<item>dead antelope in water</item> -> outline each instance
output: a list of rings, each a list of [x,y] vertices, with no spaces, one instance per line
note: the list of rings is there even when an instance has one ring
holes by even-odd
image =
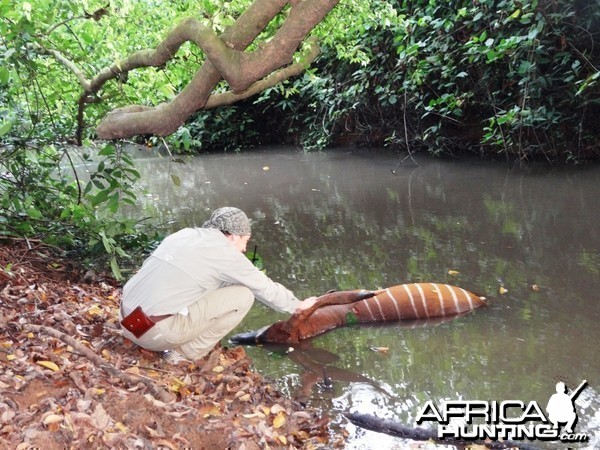
[[[257,331],[239,334],[232,337],[232,342],[240,344],[253,344],[268,343],[293,344],[341,326],[357,323],[405,321],[455,316],[468,312],[485,304],[484,299],[462,288],[445,284],[431,283],[414,283],[399,285],[377,291],[368,291],[364,290],[331,292],[320,296],[314,306],[291,316],[287,321],[281,321]]]

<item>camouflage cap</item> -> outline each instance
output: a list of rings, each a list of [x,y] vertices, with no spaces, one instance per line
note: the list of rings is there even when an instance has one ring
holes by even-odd
[[[208,228],[217,229],[230,234],[235,235],[243,236],[251,234],[251,227],[249,219],[243,211],[234,207],[223,207],[215,210],[210,217],[202,226],[202,228]]]

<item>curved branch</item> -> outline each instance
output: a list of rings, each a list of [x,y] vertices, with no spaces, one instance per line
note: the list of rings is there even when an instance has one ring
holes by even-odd
[[[309,54],[299,62],[282,69],[291,62],[294,54],[305,37],[327,14],[340,0],[255,0],[233,25],[219,37],[207,26],[195,18],[183,19],[156,48],[140,50],[106,67],[90,79],[70,60],[58,51],[37,46],[44,52],[53,56],[57,61],[74,74],[83,90],[78,102],[77,131],[77,141],[81,144],[84,127],[84,110],[88,104],[100,101],[97,93],[108,81],[116,79],[133,70],[145,67],[160,67],[172,58],[185,42],[192,41],[203,50],[208,58],[186,88],[170,102],[159,105],[155,108],[134,105],[113,110],[99,124],[96,131],[101,139],[125,138],[141,134],[152,134],[163,136],[173,133],[191,114],[200,109],[227,105],[249,97],[290,77],[300,74],[318,56],[318,48],[313,41]],[[249,53],[243,51],[288,3],[292,6],[286,19],[276,34],[268,43]],[[212,91],[222,77],[231,86],[231,91],[211,96]]]
[[[86,78],[84,73],[77,67],[75,63],[70,60],[66,57],[60,52],[53,49],[49,49],[44,47],[38,43],[33,42],[32,45],[33,47],[43,53],[49,54],[68,70],[74,74],[84,91],[89,91],[91,85],[90,81]]]
[[[112,139],[125,138],[141,134],[154,134],[160,136],[165,136],[172,133],[185,122],[188,117],[196,111],[203,108],[211,93],[221,78],[219,73],[208,59],[198,71],[187,86],[170,102],[159,105],[155,108],[136,106],[116,109],[109,113],[97,127],[96,131],[101,139]],[[250,6],[221,37],[228,46],[240,50],[245,49],[280,11],[286,4],[286,0],[255,0]]]
[[[265,78],[254,83],[245,90],[241,92],[228,91],[223,93],[215,94],[211,95],[204,106],[204,110],[212,109],[221,106],[227,106],[248,98],[276,85],[281,82],[292,77],[299,75],[304,72],[317,57],[320,53],[320,49],[315,38],[310,43],[310,47],[307,53],[302,57],[300,61],[284,68],[277,70]]]
[[[178,51],[183,44],[189,41],[193,42],[197,45],[206,53],[216,53],[218,49],[225,45],[215,33],[210,28],[194,18],[188,18],[182,20],[155,49],[144,49],[133,53],[126,58],[116,61],[111,65],[101,70],[90,82],[90,92],[96,92],[108,81],[136,69],[146,67],[160,67],[170,60]]]
[[[158,136],[166,136],[176,131],[190,115],[180,113],[185,110],[175,108],[175,103],[164,103],[155,108],[138,105],[132,105],[114,110],[108,114],[98,126],[96,130],[101,139],[112,139],[123,138],[138,134],[154,134]],[[246,90],[238,93],[231,91],[210,95],[202,107],[196,109],[208,110],[223,106],[227,106],[248,98],[276,85],[285,80],[300,74],[315,60],[320,51],[318,45],[314,42],[306,56],[300,61],[284,68],[276,71],[267,77],[254,83]]]
[[[234,92],[240,92],[246,89],[253,83],[263,78],[273,71],[291,63],[294,53],[308,34],[329,12],[340,0],[306,0],[295,3],[291,9],[287,18],[275,35],[268,43],[249,53],[242,52],[227,47],[221,40],[220,44],[210,43],[210,48],[206,48],[198,43]]]
[[[136,52],[104,69],[90,81],[89,88],[82,96],[82,100],[90,98],[109,80],[140,67],[161,66],[171,59],[185,41],[193,41],[206,53],[207,59],[189,84],[171,101],[152,108],[137,106],[116,109],[108,114],[97,127],[96,131],[101,139],[125,138],[141,134],[150,134],[165,136],[174,132],[197,110],[230,104],[255,94],[285,79],[301,73],[318,55],[318,47],[312,42],[309,54],[297,63],[281,69],[292,61],[293,55],[306,36],[340,0],[298,0],[290,3],[292,7],[284,23],[270,42],[249,53],[243,51],[281,10],[289,2],[281,0],[255,0],[252,4],[225,33],[219,37],[210,28],[193,18],[186,19],[179,23],[155,49],[147,49]],[[222,77],[228,82],[233,91],[211,96],[212,91]]]

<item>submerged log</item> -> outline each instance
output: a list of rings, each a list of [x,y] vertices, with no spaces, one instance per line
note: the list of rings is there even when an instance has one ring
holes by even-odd
[[[509,440],[497,441],[471,440],[464,440],[448,438],[438,438],[437,433],[433,430],[417,427],[410,427],[394,421],[386,419],[382,419],[370,414],[346,413],[345,416],[350,422],[357,426],[373,431],[397,437],[414,440],[425,441],[430,440],[449,445],[469,446],[476,445],[484,446],[490,449],[511,449],[534,450],[540,450],[540,448],[525,442]]]

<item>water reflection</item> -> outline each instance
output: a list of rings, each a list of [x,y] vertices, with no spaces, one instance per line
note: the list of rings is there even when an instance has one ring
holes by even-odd
[[[597,435],[600,428],[600,366],[597,343],[600,339],[600,246],[599,169],[530,169],[523,171],[489,163],[424,160],[399,167],[393,175],[398,157],[387,151],[375,152],[336,151],[323,154],[306,154],[289,149],[272,149],[249,153],[203,156],[178,164],[156,156],[137,159],[137,166],[143,176],[139,208],[129,214],[149,218],[166,232],[203,223],[211,209],[225,205],[239,206],[253,218],[253,239],[271,277],[285,283],[301,297],[319,294],[331,289],[379,288],[412,281],[433,281],[459,285],[490,298],[489,306],[458,320],[427,328],[357,326],[336,330],[313,340],[312,344],[340,357],[329,365],[373,381],[333,381],[332,390],[311,389],[308,400],[331,409],[334,422],[346,423],[336,412],[351,411],[372,412],[412,425],[417,409],[429,399],[534,400],[545,406],[559,378],[573,388],[586,378],[590,383],[579,411],[578,431],[591,435],[590,447],[600,445]],[[291,395],[297,395],[305,367],[282,354],[261,348],[248,349],[259,371],[274,378]],[[256,329],[284,317],[258,304],[235,332]],[[370,442],[383,442],[371,432],[357,432],[356,448],[369,448]],[[388,354],[369,351],[371,346],[390,347]]]

